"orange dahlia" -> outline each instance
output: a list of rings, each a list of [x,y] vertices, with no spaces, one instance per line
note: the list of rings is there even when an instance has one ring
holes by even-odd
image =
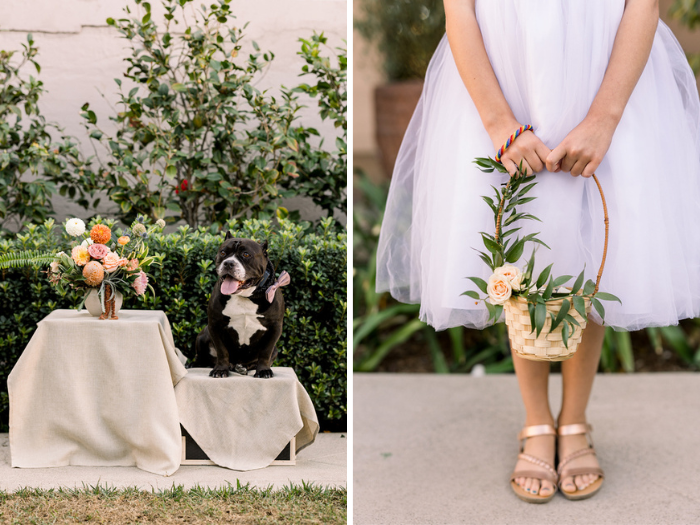
[[[111,232],[110,228],[102,224],[96,224],[92,229],[90,233],[91,239],[96,243],[103,244],[107,244],[111,239]]]
[[[85,266],[82,273],[85,278],[86,282],[89,286],[98,286],[103,281],[104,277],[104,270],[102,266],[99,262],[95,261],[89,261]]]

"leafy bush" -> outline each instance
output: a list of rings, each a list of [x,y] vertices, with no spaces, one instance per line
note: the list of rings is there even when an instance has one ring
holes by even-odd
[[[417,79],[423,79],[430,59],[445,31],[445,16],[442,0],[362,0],[360,13],[364,16],[355,20],[355,28],[370,42],[376,43],[378,49],[382,56],[384,69],[389,81],[397,81]]]
[[[62,130],[55,124],[47,123],[38,106],[39,99],[44,92],[43,83],[22,71],[30,63],[40,73],[40,66],[36,60],[38,52],[31,34],[28,34],[19,62],[15,60],[16,51],[0,51],[0,230],[18,229],[25,220],[43,222],[52,211],[51,197],[58,191],[69,196],[86,208],[88,203],[82,187],[78,183],[83,165],[75,140],[62,135],[60,143],[52,141],[51,132],[61,134]]]
[[[293,367],[312,399],[323,428],[330,430],[344,430],[346,425],[346,313],[347,309],[346,288],[346,234],[336,232],[332,219],[327,218],[310,234],[303,226],[283,219],[278,227],[269,222],[251,219],[240,222],[231,221],[227,224],[235,236],[269,240],[269,254],[278,271],[288,270],[293,282],[283,290],[287,308],[282,336],[278,344],[279,355],[274,365]],[[207,323],[206,306],[216,279],[213,260],[225,234],[210,234],[203,227],[195,230],[183,225],[177,232],[169,234],[156,233],[147,240],[150,252],[164,254],[163,264],[153,271],[151,280],[156,292],[155,298],[150,294],[125,304],[124,308],[164,310],[169,318],[176,345],[191,359],[194,337]],[[55,309],[74,307],[82,298],[74,291],[61,296],[48,282],[43,271],[27,268],[0,270],[0,432],[6,431],[8,422],[7,377],[35,330],[36,323]],[[46,233],[46,227],[32,225],[13,239],[0,241],[0,255],[10,251],[56,249],[58,239]]]
[[[215,230],[232,218],[268,216],[275,210],[282,188],[295,195],[308,195],[332,214],[333,209],[340,206],[346,183],[344,164],[345,147],[339,147],[339,159],[307,142],[318,131],[295,124],[301,106],[296,92],[320,95],[322,116],[344,121],[345,61],[339,59],[339,69],[332,67],[328,58],[320,57],[318,44],[326,41],[322,34],[302,45],[306,72],[318,77],[315,88],[304,84],[298,89],[282,89],[279,99],[254,87],[275,55],[261,52],[254,42],[254,53],[238,58],[244,39],[243,27],[234,27],[229,0],[224,0],[199,10],[187,9],[192,0],[162,0],[165,20],[158,27],[152,17],[150,2],[133,1],[142,8],[140,16],[132,16],[131,7],[125,7],[127,17],[106,20],[125,37],[132,52],[124,76],[129,86],[115,79],[120,90],[117,114],[109,118],[118,125],[112,136],[97,126],[97,116],[87,103],[81,108],[90,137],[104,146],[108,160],[95,159],[100,165],[99,185],[118,206],[121,220],[128,224],[139,214],[172,222],[182,219],[192,227],[209,223]],[[189,22],[183,33],[175,34],[179,18]],[[306,184],[294,184],[303,165]],[[328,113],[325,103],[334,111]],[[310,186],[320,191],[309,192]]]

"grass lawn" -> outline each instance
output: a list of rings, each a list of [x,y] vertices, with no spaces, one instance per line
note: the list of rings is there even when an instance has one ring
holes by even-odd
[[[11,493],[0,491],[0,524],[55,524],[80,522],[114,524],[148,523],[169,524],[209,524],[213,523],[254,524],[292,523],[297,524],[345,524],[347,520],[347,489],[324,488],[305,483],[301,486],[291,485],[281,489],[259,489],[238,485],[218,489],[198,488],[187,490],[180,486],[165,490],[148,492],[133,488],[119,489],[100,486],[86,486],[81,489],[24,489]]]

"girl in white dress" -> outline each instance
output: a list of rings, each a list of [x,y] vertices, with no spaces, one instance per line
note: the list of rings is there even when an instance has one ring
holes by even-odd
[[[596,173],[605,192],[610,220],[609,249],[600,289],[620,297],[622,303],[606,302],[605,324],[627,330],[675,324],[681,319],[700,316],[700,114],[696,80],[676,39],[659,18],[657,0],[444,0],[448,29],[428,68],[423,93],[405,137],[395,168],[379,244],[376,289],[389,292],[400,301],[421,304],[421,318],[439,330],[458,325],[481,329],[487,325],[488,313],[483,305],[461,293],[474,288],[465,276],[488,278],[491,272],[473,248],[483,249],[479,232],[493,231],[493,214],[480,198],[507,179],[507,175],[482,173],[472,161],[477,157],[492,156],[518,127],[531,124],[533,130],[522,133],[503,154],[502,162],[512,176],[521,162],[528,172],[537,172],[536,200],[524,207],[543,222],[522,225],[524,234],[535,230],[551,250],[538,250],[535,274],[552,262],[555,275],[578,275],[585,264],[587,279],[594,279],[602,257],[604,234],[602,203],[591,174]],[[604,479],[589,440],[590,432],[585,413],[603,342],[602,319],[593,311],[576,356],[562,363],[563,405],[556,422],[549,408],[547,394],[549,363],[512,358],[526,411],[524,452],[520,455],[510,484],[518,496],[530,502],[547,502],[559,487],[568,499],[583,499],[597,492]],[[558,446],[559,472],[553,466]]]

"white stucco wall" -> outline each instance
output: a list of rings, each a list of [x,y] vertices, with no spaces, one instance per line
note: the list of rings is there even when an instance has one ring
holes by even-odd
[[[125,16],[122,10],[125,5],[136,7],[132,0],[5,0],[0,3],[0,49],[18,49],[26,40],[27,33],[31,32],[39,49],[37,60],[43,69],[39,75],[47,92],[40,101],[40,107],[47,120],[58,123],[67,133],[80,139],[84,154],[91,155],[92,149],[79,116],[80,107],[87,101],[98,116],[98,122],[103,129],[109,129],[107,122],[117,101],[115,78],[121,78],[126,64],[122,61],[129,53],[117,30],[107,25],[105,20],[110,17],[117,19]],[[298,37],[311,37],[314,31],[325,33],[332,48],[345,45],[347,26],[347,0],[231,0],[231,9],[239,26],[248,21],[245,44],[252,50],[251,42],[256,41],[262,50],[272,51],[276,56],[272,66],[261,79],[257,87],[261,89],[273,88],[280,85],[291,86],[301,82],[299,75],[303,60],[296,54],[299,49]],[[301,117],[305,125],[316,127],[331,146],[336,132],[330,123],[322,124],[315,111],[316,102],[308,102],[310,107],[302,112]],[[81,209],[58,197],[54,202],[59,220],[68,214],[84,214]],[[157,0],[151,0],[154,21],[161,20],[162,7]],[[296,202],[305,216],[312,212],[307,204]],[[110,206],[104,203],[98,211],[107,214]],[[37,75],[32,65],[24,73]],[[194,4],[211,4],[197,0]],[[240,56],[245,57],[246,46]]]

